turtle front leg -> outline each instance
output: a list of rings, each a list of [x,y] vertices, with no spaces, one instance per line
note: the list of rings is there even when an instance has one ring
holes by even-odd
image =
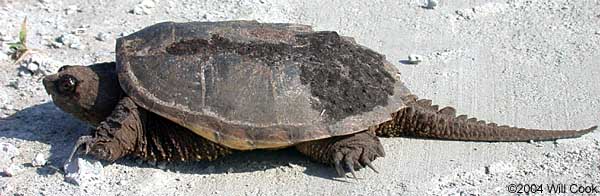
[[[306,142],[296,145],[296,147],[300,152],[317,161],[326,164],[333,165],[340,176],[345,177],[346,170],[350,171],[355,179],[356,175],[354,171],[367,166],[377,172],[377,171],[371,164],[376,158],[385,156],[384,150],[377,136],[371,131],[362,132],[350,135],[342,136]]]
[[[99,159],[114,161],[137,150],[136,147],[143,135],[143,118],[134,102],[129,97],[124,97],[118,103],[110,115],[95,128],[92,131],[92,135],[81,136],[77,141],[75,146],[68,160],[71,161],[74,154],[78,151],[81,146],[85,147],[85,154],[90,154]]]
[[[90,154],[101,160],[114,161],[127,155],[131,155],[139,157],[146,160],[159,161],[212,160],[230,154],[233,150],[210,141],[194,133],[190,130],[180,125],[162,117],[138,107],[129,97],[124,97],[117,105],[110,116],[105,119],[100,125],[93,130],[91,136],[83,136],[78,140],[71,156],[68,161],[71,161],[72,156],[81,146],[85,146],[85,153]]]

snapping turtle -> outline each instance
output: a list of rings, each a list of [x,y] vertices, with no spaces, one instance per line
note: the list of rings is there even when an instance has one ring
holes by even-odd
[[[312,31],[310,26],[294,24],[272,24],[249,21],[160,23],[118,39],[116,46],[116,61],[85,66],[63,66],[56,74],[47,76],[42,80],[46,90],[61,109],[95,126],[90,136],[83,136],[77,142],[69,161],[82,145],[85,150],[98,158],[113,161],[127,155],[158,161],[201,160],[212,160],[239,150],[274,149],[294,146],[302,153],[319,162],[334,165],[340,175],[368,166],[376,171],[370,162],[386,154],[377,136],[402,136],[477,141],[515,141],[548,140],[580,136],[594,130],[596,126],[582,130],[549,131],[502,126],[455,114],[455,109],[448,107],[440,109],[429,100],[417,99],[404,85],[399,71],[380,54],[354,42],[352,38],[341,36],[332,31]]]

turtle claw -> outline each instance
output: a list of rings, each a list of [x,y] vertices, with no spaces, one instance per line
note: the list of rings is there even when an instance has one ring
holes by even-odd
[[[354,178],[358,180],[357,176],[354,169],[354,164],[355,166],[354,162],[350,156],[346,156],[345,163],[345,165],[348,169],[352,175],[353,177]]]
[[[350,153],[346,155],[345,155],[340,152],[337,152],[334,158],[334,166],[338,175],[341,177],[346,178],[346,170],[351,174],[354,179],[358,180],[360,178],[358,178],[356,173],[355,168],[359,169],[363,168],[363,165],[357,163],[360,163],[351,155],[354,153]],[[372,169],[377,173],[379,172],[371,165],[371,166],[366,165]],[[342,164],[342,158],[343,160],[343,167]],[[369,164],[370,165],[370,161]]]
[[[344,156],[341,152],[337,152],[334,156],[334,166],[339,177],[346,177],[345,173],[346,173],[341,165],[341,161]]]
[[[341,163],[341,161],[335,161],[335,166],[334,166],[339,177],[346,178],[347,178],[346,173],[346,172],[342,166]],[[347,167],[351,174],[352,174],[353,178],[358,180],[356,173],[354,169],[351,164],[351,162],[346,161],[345,163],[345,167]]]
[[[365,166],[367,166],[374,171],[374,172],[379,174],[379,171],[369,162],[365,164],[367,165]]]
[[[339,177],[346,177],[345,174],[345,172],[341,166],[339,162],[336,162],[335,164],[335,168],[337,173]]]
[[[362,155],[361,161],[361,165],[364,167],[368,167],[376,173],[379,173],[379,171],[373,166],[371,162],[367,157],[363,156]]]
[[[338,175],[345,178],[347,177],[346,174],[348,171],[354,179],[359,179],[356,173],[356,169],[360,169],[368,167],[376,173],[380,172],[372,165],[371,161],[378,157],[370,155],[364,151],[358,151],[352,150],[345,153],[339,151],[334,154],[333,161],[334,166]],[[368,158],[372,156],[374,158]]]
[[[354,179],[358,180],[358,178],[353,168],[351,167],[349,167],[349,169]]]
[[[72,162],[72,160],[74,156],[82,145],[85,145],[85,154],[88,154],[89,152],[90,146],[89,148],[90,143],[93,139],[92,140],[92,136],[89,136],[85,135],[87,136],[82,136],[78,138],[72,151],[65,164],[68,163]]]

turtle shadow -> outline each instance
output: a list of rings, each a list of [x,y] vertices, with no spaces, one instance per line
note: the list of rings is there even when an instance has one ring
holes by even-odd
[[[88,133],[89,126],[85,123],[76,119],[68,114],[63,112],[59,109],[51,102],[47,102],[25,108],[5,118],[0,118],[0,137],[11,139],[40,142],[46,144],[50,147],[50,154],[47,160],[47,165],[37,169],[37,173],[41,175],[51,175],[60,170],[57,168],[62,168],[62,164],[67,158],[71,150],[76,139],[80,136]],[[29,167],[33,167],[27,163],[22,166]],[[27,160],[34,157],[23,157]]]
[[[89,134],[90,125],[81,121],[62,111],[51,102],[46,102],[25,108],[5,118],[0,118],[0,137],[4,138],[40,142],[50,146],[50,155],[46,166],[38,168],[36,172],[40,175],[51,175],[60,172],[76,141],[80,136]],[[168,163],[162,168],[175,172],[206,175],[213,174],[268,172],[275,170],[279,172],[298,172],[297,167],[304,168],[303,174],[329,179],[333,179],[337,177],[334,169],[328,166],[310,161],[307,157],[292,148],[276,150],[259,150],[243,152],[238,152],[220,159],[213,161],[181,162]],[[103,162],[104,165],[111,164],[120,164],[132,167],[145,168],[156,168],[157,164],[141,161],[136,158],[128,157],[112,163]],[[25,167],[32,167],[31,164],[24,164]]]

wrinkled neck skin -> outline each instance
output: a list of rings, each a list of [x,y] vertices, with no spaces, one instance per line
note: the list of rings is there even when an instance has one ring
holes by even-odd
[[[55,104],[64,111],[71,114],[81,120],[89,123],[95,126],[99,125],[102,121],[108,117],[124,94],[119,84],[114,62],[94,64],[87,66],[66,66],[60,69],[58,73],[44,77],[43,82],[46,90],[51,96]],[[67,75],[76,78],[78,82],[76,89],[73,93],[66,94],[59,91],[57,86],[60,85],[60,79]]]

